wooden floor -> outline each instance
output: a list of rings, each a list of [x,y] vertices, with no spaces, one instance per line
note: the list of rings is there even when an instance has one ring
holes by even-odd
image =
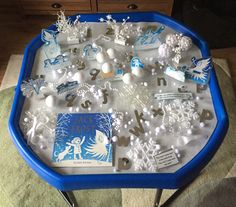
[[[1,8],[0,11],[0,46],[1,50],[0,55],[0,84],[6,69],[9,58],[11,54],[23,54],[25,46],[31,41],[33,37],[40,33],[41,29],[46,27],[55,22],[56,18],[57,17],[37,16],[23,17],[15,11],[11,12],[12,13],[6,12],[1,12]],[[236,47],[234,48],[217,49],[211,51],[213,57],[218,57],[225,58],[228,60],[232,75],[235,92],[236,90]]]

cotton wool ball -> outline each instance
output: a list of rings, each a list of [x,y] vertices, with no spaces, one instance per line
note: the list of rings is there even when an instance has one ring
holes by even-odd
[[[192,41],[190,37],[184,36],[180,39],[179,45],[182,51],[186,51],[190,49],[192,45]]]
[[[110,59],[114,59],[116,57],[115,50],[113,48],[109,48],[107,51],[107,53]]]
[[[84,76],[82,72],[79,71],[75,73],[72,77],[73,80],[79,82],[77,83],[82,83],[84,80]]]
[[[96,54],[96,59],[98,63],[104,63],[105,61],[105,55],[101,52],[100,52]]]
[[[165,43],[164,43],[160,45],[158,49],[158,54],[160,58],[166,59],[170,58],[172,54],[172,50],[170,46]]]
[[[102,72],[104,73],[108,73],[112,71],[113,67],[114,66],[110,63],[106,62],[102,65]]]
[[[125,84],[131,84],[132,83],[134,78],[133,77],[131,73],[128,73],[124,74],[124,75],[122,79]]]
[[[177,45],[178,43],[178,37],[174,34],[167,34],[166,39],[166,44],[168,44],[168,45],[173,47]]]

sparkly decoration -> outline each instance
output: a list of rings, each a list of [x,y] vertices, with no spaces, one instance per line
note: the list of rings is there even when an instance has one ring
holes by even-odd
[[[76,81],[69,82],[68,80],[68,82],[60,84],[60,85],[56,87],[57,91],[58,94],[62,94],[62,93],[70,91],[76,89],[78,85],[78,82]]]
[[[24,80],[21,85],[21,90],[24,96],[28,97],[27,98],[31,97],[34,93],[39,96],[40,90],[41,87],[46,85],[46,83],[44,79],[44,76],[40,75],[42,76],[36,76],[35,78],[27,79],[29,80]]]
[[[147,30],[144,34],[140,35],[135,42],[135,48],[136,50],[153,49],[157,48],[161,43],[159,35],[164,31],[165,27],[166,26],[162,25],[154,31],[151,28]]]
[[[88,45],[84,46],[83,51],[83,56],[88,59],[91,60],[97,59],[96,58],[96,54],[101,51],[101,48],[97,47],[95,47],[91,44],[86,44]]]
[[[172,48],[168,45],[166,43],[162,43],[159,47],[158,50],[158,56],[160,59],[160,61],[164,61],[164,62],[169,60],[169,59],[172,55]]]
[[[135,171],[148,171],[155,172],[159,169],[157,169],[157,164],[155,159],[154,156],[157,155],[161,148],[161,146],[155,142],[155,141],[150,138],[149,141],[147,141],[145,142],[139,139],[136,139],[133,143],[132,147],[131,148],[127,153],[127,156],[134,161],[133,163]]]
[[[22,123],[23,127],[23,131],[25,132],[28,144],[33,147],[38,146],[38,149],[45,149],[48,144],[48,143],[52,142],[54,136],[55,130],[54,131],[56,120],[56,115],[50,111],[40,108],[33,112],[27,111],[26,110],[25,115]]]
[[[192,59],[193,66],[187,69],[186,72],[186,78],[191,80],[197,83],[198,84],[207,84],[209,80],[210,72],[212,68],[212,62],[211,58],[203,59],[205,58],[197,59],[194,56]]]
[[[193,121],[199,119],[199,115],[195,108],[196,108],[196,104],[192,101],[188,100],[189,101],[183,101],[179,99],[177,99],[170,102],[171,103],[166,103],[164,100],[162,103],[162,109],[164,113],[163,117],[162,122],[164,126],[169,128],[170,131],[178,131],[182,129],[188,129],[190,128]]]
[[[41,33],[41,39],[45,44],[43,48],[46,55],[48,59],[52,59],[60,55],[61,55],[61,50],[59,44],[57,42],[56,36],[56,32],[52,30],[43,29]]]
[[[58,56],[53,59],[48,59],[44,60],[44,68],[48,68],[53,69],[55,70],[60,68],[64,68],[70,65],[71,65],[71,63],[68,58],[69,57],[62,56],[64,55],[60,55]]]
[[[62,33],[67,34],[67,41],[70,43],[81,43],[85,41],[88,34],[88,29],[89,27],[87,23],[86,22],[82,23],[79,21],[80,17],[80,15],[76,16],[76,18],[73,22],[70,18],[66,18],[66,17],[63,11],[61,11],[57,14],[58,18],[58,21],[57,19],[56,25],[58,32]]]
[[[131,35],[138,34],[140,34],[142,31],[141,27],[134,27],[134,25],[132,24],[127,24],[127,21],[131,18],[129,17],[125,18],[127,19],[123,19],[121,24],[118,24],[116,20],[112,18],[112,15],[108,15],[107,14],[106,19],[102,18],[99,19],[100,22],[106,22],[109,28],[110,28],[110,34],[112,30],[114,33],[114,42],[121,45],[126,45],[127,41],[127,39],[129,39]]]
[[[123,88],[120,93],[120,96],[124,98],[124,101],[127,101],[127,104],[132,106],[136,108],[141,108],[145,107],[150,100],[150,94],[148,90],[144,87],[138,87],[138,85],[136,84],[134,85],[124,85]]]

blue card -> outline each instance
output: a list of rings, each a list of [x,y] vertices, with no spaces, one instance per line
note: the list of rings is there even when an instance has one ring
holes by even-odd
[[[111,114],[107,113],[86,113],[70,114],[62,113],[58,114],[57,123],[55,133],[54,150],[53,148],[52,158],[53,166],[58,167],[89,167],[108,166],[112,166],[112,145],[108,141],[112,136],[112,119]]]

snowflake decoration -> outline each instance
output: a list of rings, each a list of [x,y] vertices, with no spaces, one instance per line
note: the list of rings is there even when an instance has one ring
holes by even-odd
[[[79,21],[80,17],[80,15],[76,16],[76,18],[73,22],[70,18],[66,18],[66,17],[63,11],[61,11],[56,15],[58,16],[58,20],[56,22],[57,31],[62,33],[66,33],[67,34],[69,39],[78,39],[80,43],[86,41],[86,37],[88,32],[88,25],[86,22],[82,23]]]
[[[162,102],[162,109],[164,113],[163,117],[163,121],[162,121],[164,125],[169,127],[171,131],[177,128],[177,130],[186,129],[190,128],[191,126],[192,121],[195,120],[199,119],[199,115],[195,108],[196,108],[195,102],[194,102],[190,100],[185,101],[183,100],[178,99],[174,100],[168,104],[167,105],[165,101]]]
[[[136,171],[140,171],[144,170],[153,172],[157,171],[157,164],[155,159],[155,155],[157,155],[160,150],[160,145],[151,139],[150,138],[148,142],[141,141],[140,139],[136,139],[133,143],[133,145],[131,149],[127,152],[127,156],[131,159],[133,160],[134,167]]]
[[[21,90],[24,96],[26,96],[27,98],[31,97],[35,92],[38,95],[40,93],[40,89],[41,87],[46,85],[46,83],[44,79],[44,76],[38,76],[35,78],[33,78],[23,81],[21,85]]]
[[[142,32],[142,28],[140,26],[136,27],[132,24],[128,24],[127,22],[130,18],[129,15],[126,19],[122,19],[122,21],[121,25],[117,24],[117,22],[114,18],[113,20],[112,14],[111,16],[110,14],[106,16],[106,19],[102,18],[99,19],[100,22],[104,22],[107,23],[107,24],[112,31],[114,31],[115,39],[120,39],[124,40],[129,39],[131,35],[140,35]]]
[[[124,85],[123,88],[122,92],[120,92],[120,96],[124,98],[124,101],[129,101],[127,102],[136,108],[144,108],[146,106],[150,99],[150,94],[148,90],[146,88],[142,87],[138,87],[138,85],[136,84],[134,85]]]
[[[46,110],[42,108],[38,108],[35,112],[26,111],[25,114],[22,124],[24,133],[26,134],[27,142],[30,145],[35,145],[38,141],[42,142],[42,141],[46,143],[50,141],[50,140],[54,135],[55,129],[54,131],[56,119],[56,115],[50,111]],[[40,138],[40,140],[37,139]]]

